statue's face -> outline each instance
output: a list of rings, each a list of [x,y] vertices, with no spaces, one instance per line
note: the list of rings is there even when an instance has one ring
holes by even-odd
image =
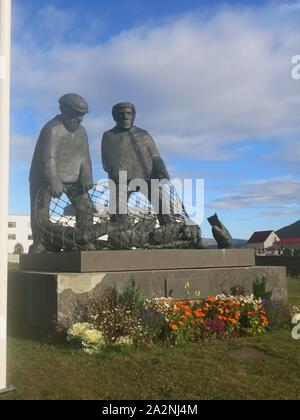
[[[116,114],[115,116],[117,125],[117,127],[123,130],[130,130],[132,127],[134,123],[135,116],[133,111],[132,108],[128,107],[129,108],[120,108]]]
[[[68,109],[64,110],[63,108],[62,111],[62,116],[63,122],[68,131],[73,132],[74,132],[78,129],[82,122],[84,117],[84,114],[79,113],[75,111]]]

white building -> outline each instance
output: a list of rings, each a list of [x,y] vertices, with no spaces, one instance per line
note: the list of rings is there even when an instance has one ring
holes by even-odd
[[[32,233],[31,229],[30,216],[20,215],[9,215],[8,222],[8,253],[13,255],[15,248],[16,244],[20,243],[23,247],[25,253],[28,253],[28,250],[33,241],[32,240]]]
[[[30,246],[33,242],[30,218],[30,215],[9,215],[8,228],[8,254],[14,254],[16,244],[21,244],[23,247],[25,255],[28,251]],[[75,218],[62,216],[52,216],[52,220],[56,220],[62,223],[67,225],[74,226],[75,222]]]

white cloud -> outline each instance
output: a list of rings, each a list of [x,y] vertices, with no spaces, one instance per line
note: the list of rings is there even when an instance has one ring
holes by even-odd
[[[32,158],[36,139],[34,139],[28,136],[13,135],[10,142],[10,159],[13,164],[17,165],[25,163],[29,164]]]
[[[300,10],[300,1],[295,1],[297,2],[287,3],[286,3],[279,5],[278,10],[284,13],[289,13],[293,12],[298,11]]]
[[[142,27],[119,34],[105,43],[86,44],[58,41],[54,37],[50,46],[41,48],[32,35],[18,38],[14,45],[14,70],[13,74],[14,102],[15,107],[31,107],[39,116],[40,122],[56,111],[57,97],[69,91],[75,91],[85,96],[91,104],[90,127],[92,143],[98,142],[102,132],[112,127],[111,106],[121,100],[130,100],[137,105],[137,124],[149,130],[158,141],[160,147],[166,154],[178,156],[182,154],[206,160],[217,159],[231,159],[234,155],[233,149],[226,150],[227,145],[241,143],[250,139],[287,138],[300,129],[299,111],[300,99],[296,82],[290,78],[290,57],[298,52],[300,29],[292,25],[287,17],[274,24],[266,24],[269,10],[259,9],[224,9],[204,22],[201,15],[189,16],[155,27]],[[43,24],[49,31],[56,21],[61,34],[65,36],[63,24],[66,13],[45,5],[37,15],[43,13]],[[70,30],[75,17],[66,15],[66,28]],[[52,32],[57,33],[55,25]]]
[[[270,155],[270,159],[275,160],[280,160],[285,162],[289,164],[298,164],[300,161],[300,139],[296,140],[292,139],[287,142],[283,142],[280,148],[279,152],[273,153],[275,154]]]
[[[272,216],[299,214],[300,214],[300,206],[295,199],[296,197],[300,197],[300,181],[292,176],[287,176],[283,177],[277,177],[266,179],[262,179],[242,184],[234,189],[233,194],[218,197],[211,202],[208,208],[223,209],[262,208],[268,208],[262,212],[261,215],[266,216],[272,214]]]

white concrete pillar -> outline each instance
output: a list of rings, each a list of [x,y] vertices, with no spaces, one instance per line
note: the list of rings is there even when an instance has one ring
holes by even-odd
[[[11,0],[0,0],[0,392],[7,390],[6,375],[7,335],[7,252],[8,230],[8,194],[9,172],[9,146],[10,124],[10,57],[11,35]]]

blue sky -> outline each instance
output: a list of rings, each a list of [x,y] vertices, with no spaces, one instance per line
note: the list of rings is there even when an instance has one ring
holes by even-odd
[[[149,1],[139,0],[88,0],[84,2],[76,0],[13,0],[13,51],[10,210],[13,214],[29,214],[28,172],[35,143],[41,127],[57,113],[57,100],[63,93],[76,92],[86,97],[92,110],[84,123],[89,135],[95,181],[105,176],[101,168],[100,143],[103,132],[112,127],[111,108],[114,103],[124,100],[135,102],[137,109],[136,125],[146,129],[153,135],[173,177],[205,178],[205,216],[209,216],[216,211],[234,237],[248,238],[254,230],[278,229],[299,219],[300,209],[300,82],[291,78],[291,57],[300,53],[300,1],[242,1],[160,0]],[[201,227],[205,236],[211,236],[209,226],[206,221]]]

